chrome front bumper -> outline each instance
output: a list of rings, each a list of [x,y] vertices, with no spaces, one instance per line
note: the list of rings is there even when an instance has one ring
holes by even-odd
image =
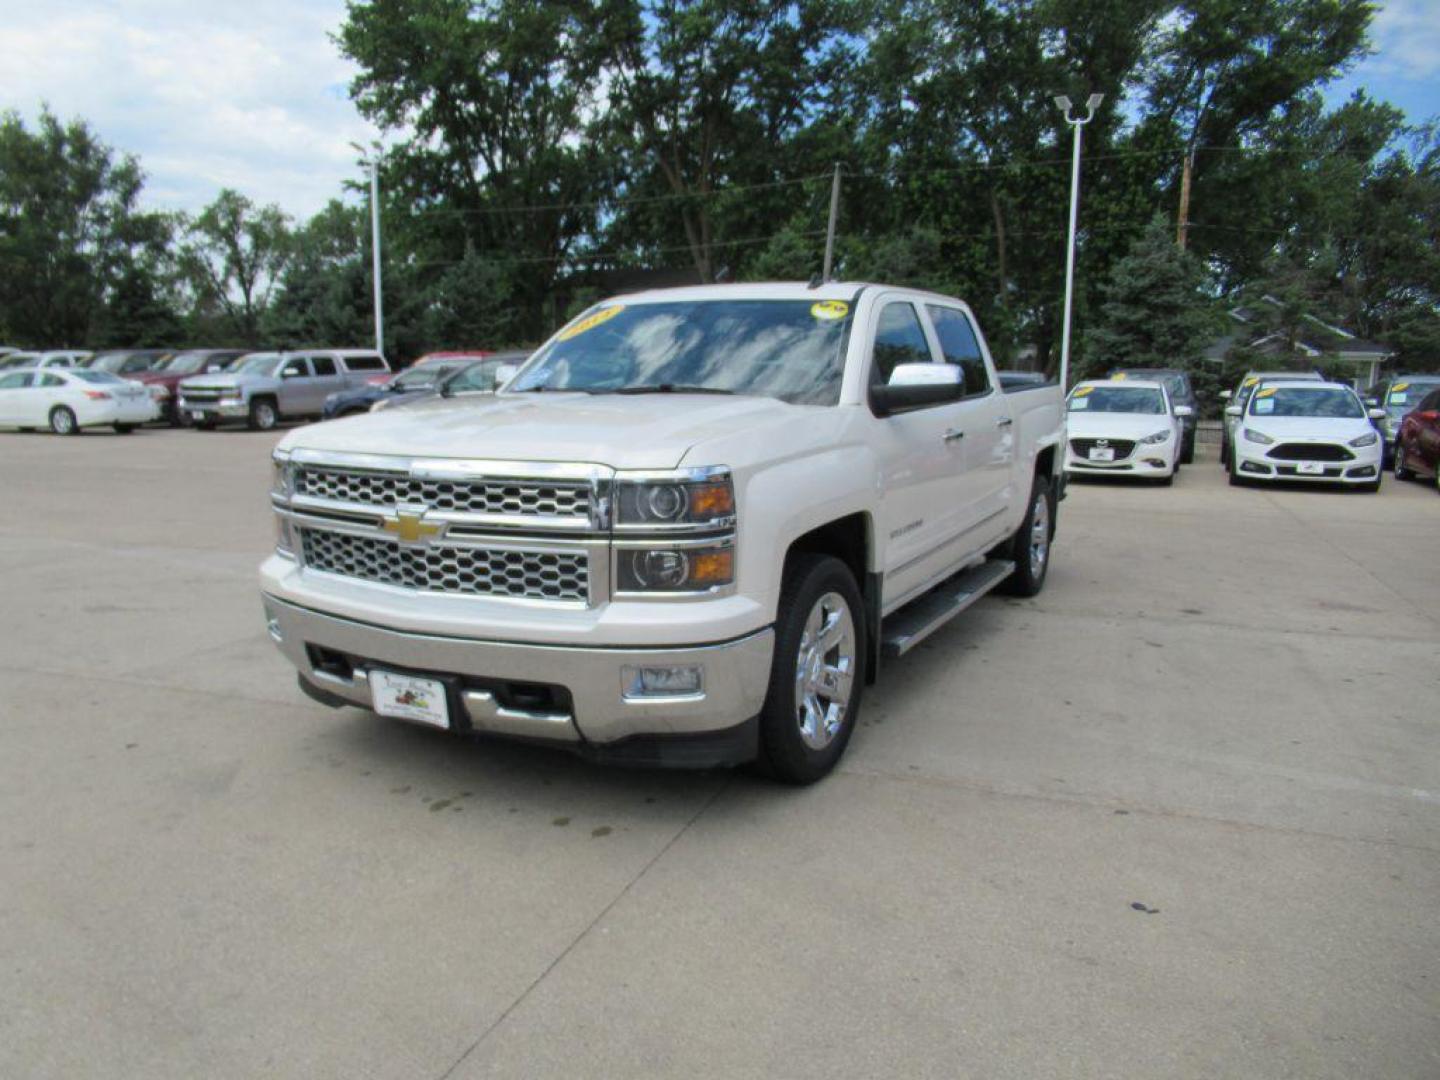
[[[368,709],[372,704],[367,672],[371,666],[445,678],[453,684],[461,716],[456,729],[564,743],[611,744],[637,736],[696,736],[734,728],[759,715],[769,683],[774,633],[770,626],[734,641],[676,648],[590,648],[491,641],[390,630],[301,607],[265,594],[263,600],[270,635],[307,683],[325,695]],[[626,666],[702,666],[703,679],[701,692],[670,697],[626,697],[622,671]],[[569,698],[569,710],[534,710],[504,706],[493,686],[507,682],[563,687]],[[317,650],[346,656],[347,676],[317,666]]]

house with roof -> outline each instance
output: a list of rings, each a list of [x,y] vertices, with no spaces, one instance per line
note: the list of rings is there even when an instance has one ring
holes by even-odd
[[[1338,325],[1308,312],[1300,314],[1289,327],[1284,326],[1284,307],[1275,297],[1265,296],[1255,302],[1230,309],[1231,330],[1208,347],[1203,354],[1206,361],[1219,364],[1236,348],[1243,348],[1248,352],[1272,359],[1276,368],[1320,369],[1329,376],[1350,382],[1358,388],[1368,387],[1380,379],[1382,366],[1394,353],[1394,349],[1385,343],[1366,340]]]

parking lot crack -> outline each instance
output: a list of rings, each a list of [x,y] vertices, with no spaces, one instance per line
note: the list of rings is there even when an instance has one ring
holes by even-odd
[[[514,999],[491,1024],[487,1026],[441,1076],[438,1080],[447,1080],[530,996],[571,953],[608,915],[716,802],[729,785],[728,774],[675,833],[638,871],[615,895]]]

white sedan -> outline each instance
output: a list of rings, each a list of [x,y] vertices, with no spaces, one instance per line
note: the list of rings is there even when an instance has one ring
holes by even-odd
[[[60,368],[29,369],[0,373],[0,426],[26,429],[47,427],[56,434],[77,435],[83,428],[109,425],[122,434],[158,417],[159,405],[143,385],[100,371]]]
[[[1163,484],[1171,484],[1178,468],[1182,441],[1182,418],[1192,414],[1189,406],[1172,406],[1163,382],[1129,379],[1122,381],[1086,381],[1074,387],[1067,401],[1067,449],[1064,469],[1071,476],[1102,473],[1156,479]]]
[[[1385,415],[1382,409],[1367,411],[1350,385],[1318,381],[1263,384],[1244,406],[1232,405],[1226,412],[1238,423],[1232,445],[1231,484],[1262,480],[1313,481],[1353,485],[1372,492],[1380,490],[1383,443],[1372,421]]]

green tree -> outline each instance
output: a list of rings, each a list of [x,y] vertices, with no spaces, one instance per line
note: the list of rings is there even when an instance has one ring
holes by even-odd
[[[272,299],[262,318],[263,339],[277,345],[359,345],[369,343],[373,334],[373,293],[368,244],[369,219],[366,209],[333,200],[301,227],[295,229],[288,243],[288,256]]]
[[[1189,370],[1197,366],[1204,348],[1213,342],[1220,326],[1213,300],[1205,293],[1203,269],[1195,258],[1177,247],[1168,220],[1157,215],[1126,255],[1118,261],[1100,291],[1102,298],[1094,324],[1085,331],[1085,375],[1095,377],[1114,367],[1177,367]]]
[[[179,253],[180,265],[194,293],[197,311],[218,313],[224,334],[252,344],[260,339],[261,318],[291,253],[290,218],[277,206],[256,207],[245,195],[223,188],[215,200],[193,219],[186,222],[185,239]]]

